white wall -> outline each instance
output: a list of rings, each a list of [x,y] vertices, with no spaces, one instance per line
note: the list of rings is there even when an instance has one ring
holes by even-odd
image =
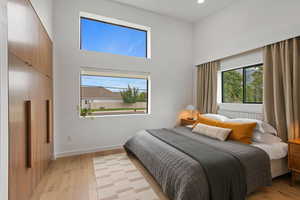
[[[193,71],[192,62],[192,25],[187,23],[142,10],[120,4],[102,0],[54,0],[54,79],[55,83],[54,94],[55,100],[54,104],[55,120],[55,153],[60,156],[112,148],[121,145],[139,130],[149,128],[170,127],[174,126],[178,113],[188,104],[192,103],[192,88],[193,84],[192,75]],[[108,117],[89,119],[80,119],[76,108],[79,103],[79,79],[80,67],[93,67],[146,72],[151,73],[151,115]],[[129,57],[104,53],[79,51],[79,14],[82,11],[123,20],[137,24],[151,27],[152,56],[150,60],[141,58]]]
[[[229,70],[231,69],[243,67],[263,63],[263,53],[261,48],[253,50],[243,53],[233,56],[222,59],[220,63],[220,70],[223,71]]]
[[[7,89],[8,91],[7,78],[8,77],[7,72],[7,17],[6,0],[0,0],[0,87],[0,144],[0,200],[8,200],[8,96]]]
[[[200,64],[238,54],[276,42],[300,35],[300,11],[299,13],[300,4],[300,0],[243,0],[233,4],[220,12],[210,16],[196,24],[194,35],[195,36],[194,57],[194,64]]]
[[[53,15],[53,0],[30,0],[34,8],[42,22],[49,35],[52,40],[53,38],[53,34],[52,25],[53,19],[52,21]]]

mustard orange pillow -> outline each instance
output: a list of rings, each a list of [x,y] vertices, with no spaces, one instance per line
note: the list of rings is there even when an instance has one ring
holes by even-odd
[[[232,140],[238,141],[246,144],[250,144],[252,143],[251,141],[253,134],[253,130],[255,129],[256,125],[256,123],[255,122],[251,123],[240,123],[224,122],[208,118],[203,116],[199,114],[198,117],[198,119],[194,126],[196,126],[196,124],[200,123],[223,128],[227,128],[232,130],[229,136],[229,139]]]

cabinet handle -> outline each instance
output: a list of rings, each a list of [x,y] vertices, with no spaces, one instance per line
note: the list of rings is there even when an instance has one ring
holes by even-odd
[[[46,128],[47,137],[46,141],[48,144],[51,143],[51,111],[50,111],[51,109],[50,100],[46,100],[46,118],[47,126],[46,124],[47,128],[46,126],[47,130]]]
[[[25,64],[29,66],[30,67],[32,67],[32,64],[30,62],[26,61],[25,60]]]
[[[32,168],[32,127],[31,123],[32,119],[31,110],[31,101],[29,100],[27,101],[25,101],[25,121],[26,125],[25,129],[26,133],[26,145],[27,143],[26,150],[26,164],[27,168]]]

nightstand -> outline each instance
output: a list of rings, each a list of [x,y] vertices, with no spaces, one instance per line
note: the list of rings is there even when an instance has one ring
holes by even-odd
[[[294,184],[297,178],[300,174],[300,139],[294,139],[296,140],[291,140],[287,143],[289,143],[288,163],[289,168],[292,172],[292,176],[291,185],[295,185]]]
[[[193,125],[197,120],[193,119],[181,119],[181,126]]]

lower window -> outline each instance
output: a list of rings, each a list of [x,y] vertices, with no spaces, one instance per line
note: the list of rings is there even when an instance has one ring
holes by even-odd
[[[81,79],[80,92],[80,116],[84,117],[89,116],[123,115],[140,114],[149,114],[149,89],[150,79],[149,75],[144,73],[122,72],[107,70],[82,70],[80,78]]]

